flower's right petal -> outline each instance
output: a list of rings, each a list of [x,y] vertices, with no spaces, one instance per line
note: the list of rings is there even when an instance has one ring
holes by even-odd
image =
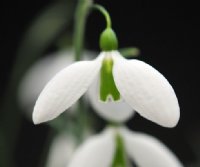
[[[95,110],[100,116],[109,121],[116,122],[123,122],[131,118],[135,112],[134,111],[130,106],[121,99],[120,101],[114,101],[104,102],[100,101],[99,96],[99,75],[89,89],[88,94],[89,101]]]
[[[69,167],[110,167],[112,163],[112,160],[114,155],[115,149],[115,145],[114,136],[112,132],[113,131],[108,130],[107,131],[100,135],[95,136],[89,139],[75,152],[74,156],[68,166]]]
[[[162,143],[157,139],[152,136],[146,134],[140,133],[132,132],[126,129],[122,129],[121,131],[123,138],[124,136],[125,145],[127,152],[127,153],[136,164],[137,165],[141,167],[183,167],[183,166],[175,155]]]
[[[122,57],[118,52],[113,52],[113,57],[114,61],[113,72],[115,83],[121,95],[127,103],[135,109],[135,111],[145,118],[165,127],[174,127],[178,123],[180,116],[180,110],[177,98],[175,93],[172,87],[165,77],[161,73],[151,66],[141,61],[137,60],[127,60]]]
[[[63,112],[75,103],[86,91],[97,75],[101,66],[102,56],[101,54],[98,58],[92,61],[83,61],[77,62],[67,67],[56,74],[54,78],[50,80],[48,84],[46,85],[35,104],[33,115],[33,120],[35,124],[36,124],[51,120],[53,119]]]

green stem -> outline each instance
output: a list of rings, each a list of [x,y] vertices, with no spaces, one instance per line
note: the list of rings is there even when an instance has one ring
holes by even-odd
[[[47,162],[49,154],[50,149],[49,148],[49,147],[52,143],[54,138],[56,135],[55,131],[53,130],[55,129],[50,129],[47,136],[43,149],[41,155],[39,162],[39,165],[37,166],[42,167],[47,166]]]
[[[86,19],[88,15],[90,6],[91,6],[92,2],[91,0],[79,0],[78,3],[75,14],[74,33],[74,39],[75,55],[75,60],[78,61],[81,59],[81,55],[83,48],[84,35],[85,29]]]
[[[99,10],[104,16],[106,20],[107,28],[111,28],[112,25],[110,16],[107,10],[102,6],[98,4],[94,4],[92,7],[95,9]]]

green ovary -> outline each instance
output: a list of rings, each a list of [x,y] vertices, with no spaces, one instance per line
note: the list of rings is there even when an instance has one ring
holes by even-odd
[[[102,63],[100,78],[100,100],[104,101],[104,102],[108,100],[109,97],[113,97],[111,98],[115,101],[120,100],[120,94],[115,84],[113,77],[112,71],[113,65],[113,61],[111,57],[105,57]]]

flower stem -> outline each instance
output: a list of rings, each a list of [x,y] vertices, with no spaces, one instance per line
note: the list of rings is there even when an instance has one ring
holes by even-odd
[[[83,48],[84,35],[85,29],[86,19],[89,13],[89,9],[92,3],[92,1],[90,0],[79,0],[78,3],[75,14],[74,31],[74,39],[75,55],[75,60],[78,61],[81,59],[81,55]]]
[[[107,10],[102,6],[98,4],[94,4],[92,7],[95,9],[99,10],[104,16],[106,20],[107,28],[111,28],[112,25],[110,16]]]
[[[98,9],[97,10],[104,15],[106,22],[106,27],[102,33],[101,33],[99,42],[100,46],[100,49],[103,51],[108,51],[117,50],[118,46],[118,40],[116,35],[111,26],[112,26],[111,19],[111,18],[107,10],[102,6],[98,4],[96,4],[92,5],[93,10],[94,9]]]

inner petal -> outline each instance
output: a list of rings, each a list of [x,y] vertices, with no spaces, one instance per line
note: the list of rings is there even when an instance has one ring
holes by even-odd
[[[113,66],[113,60],[111,56],[108,55],[107,54],[102,62],[101,70],[100,75],[100,100],[105,102],[108,101],[112,100],[115,101],[120,100],[120,94],[115,84],[112,72]]]
[[[115,153],[113,158],[112,167],[127,167],[127,159],[126,155],[127,156],[125,152],[125,148],[123,139],[121,135],[120,134],[116,134],[115,138],[115,142],[116,146]]]

